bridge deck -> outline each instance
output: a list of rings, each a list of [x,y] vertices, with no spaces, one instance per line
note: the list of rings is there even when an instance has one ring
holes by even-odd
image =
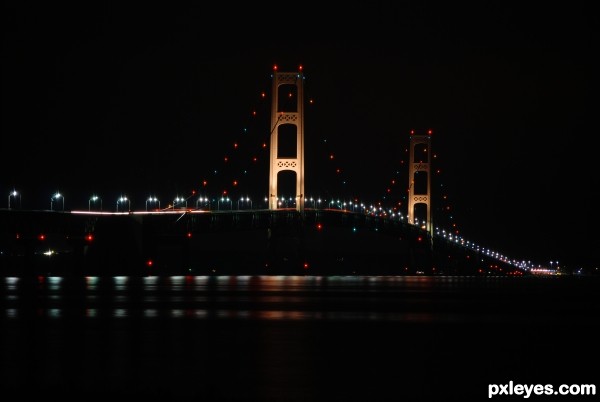
[[[476,252],[440,239],[433,239],[433,247],[427,232],[400,220],[339,210],[306,209],[303,213],[291,209],[281,210],[202,211],[176,210],[142,213],[108,213],[0,210],[0,250],[1,274],[19,274],[23,273],[103,275],[108,274],[331,274],[456,274],[489,273],[490,269],[507,272],[514,270]]]

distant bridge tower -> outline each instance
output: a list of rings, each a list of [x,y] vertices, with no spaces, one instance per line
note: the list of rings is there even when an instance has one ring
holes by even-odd
[[[411,224],[415,224],[417,219],[415,210],[418,205],[423,205],[426,207],[425,218],[425,228],[433,239],[433,231],[431,205],[431,171],[430,167],[431,157],[431,135],[432,131],[429,129],[427,135],[414,135],[414,130],[411,130],[410,143],[409,193],[408,212],[408,219]]]
[[[277,198],[278,194],[278,174],[282,171],[294,171],[296,178],[296,210],[304,212],[305,185],[304,168],[304,113],[303,84],[304,78],[300,67],[300,72],[279,72],[275,70],[273,75],[272,98],[271,126],[270,159],[269,202],[269,209],[273,210],[278,208]],[[296,129],[296,148],[295,155],[279,155],[279,128],[284,125],[294,125]],[[296,95],[295,110],[283,110],[283,106],[286,100],[282,96],[288,96],[290,92],[280,93],[280,88],[283,84],[295,90]]]

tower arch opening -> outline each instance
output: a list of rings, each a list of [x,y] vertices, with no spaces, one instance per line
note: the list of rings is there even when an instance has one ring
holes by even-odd
[[[297,158],[297,126],[292,124],[283,124],[278,127],[277,134],[278,138],[277,141],[278,145],[277,154],[278,158]]]

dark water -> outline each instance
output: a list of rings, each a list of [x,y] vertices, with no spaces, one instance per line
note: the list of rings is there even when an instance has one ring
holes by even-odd
[[[600,277],[549,277],[545,278],[385,276],[381,277],[246,276],[182,276],[178,277],[108,277],[64,278],[58,277],[0,278],[0,399],[10,401],[32,396],[42,400],[74,400],[251,401],[346,401],[487,400],[487,388],[490,383],[599,384],[600,340]],[[530,398],[545,400],[542,395]]]

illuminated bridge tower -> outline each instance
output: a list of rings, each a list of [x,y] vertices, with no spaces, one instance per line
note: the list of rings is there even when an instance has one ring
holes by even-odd
[[[303,84],[304,78],[301,67],[299,72],[279,72],[275,70],[273,76],[271,124],[270,159],[269,200],[269,209],[273,210],[278,208],[278,174],[283,171],[291,171],[295,173],[296,183],[295,197],[296,209],[300,212],[304,211],[305,184],[304,169],[304,115]],[[288,149],[286,154],[280,147],[281,143],[280,137],[283,133],[288,134],[290,128],[295,128],[295,151]]]
[[[409,191],[408,212],[408,219],[411,224],[416,224],[418,220],[425,223],[419,225],[424,227],[429,233],[431,240],[433,237],[433,231],[431,205],[431,171],[430,167],[431,157],[431,135],[432,131],[429,129],[427,135],[414,135],[414,130],[411,130],[410,143]]]

